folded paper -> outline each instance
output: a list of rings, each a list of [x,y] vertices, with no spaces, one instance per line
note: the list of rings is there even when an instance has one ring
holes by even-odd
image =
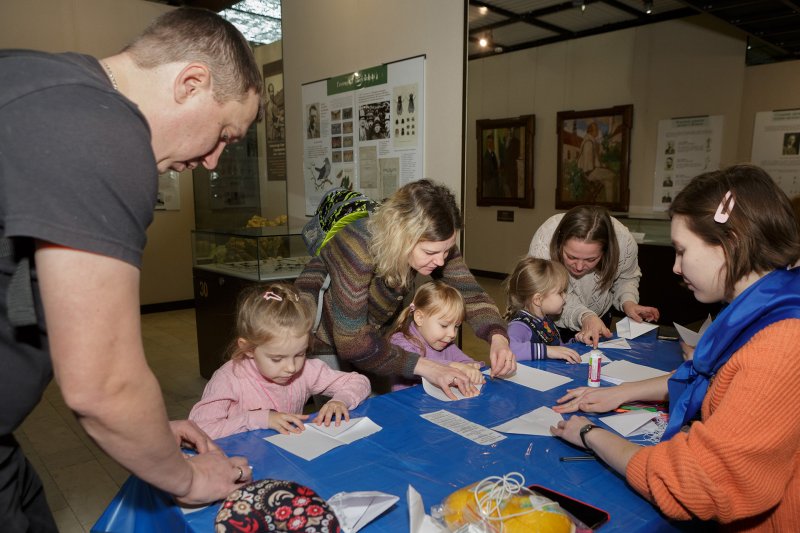
[[[344,533],[353,533],[357,532],[395,504],[399,500],[398,496],[376,491],[362,491],[358,492],[341,492],[333,495],[327,502],[336,516]]]
[[[446,533],[447,529],[441,526],[434,521],[431,516],[426,514],[424,504],[421,495],[412,485],[408,485],[407,494],[407,499],[409,518],[409,529],[410,533]]]
[[[353,418],[348,422],[343,422],[337,427],[333,422],[328,426],[318,426],[313,423],[306,424],[304,431],[298,434],[292,433],[287,435],[277,434],[263,439],[287,451],[307,460],[311,460],[337,447],[348,444],[368,436],[383,429],[366,417],[360,418]]]
[[[562,415],[552,410],[551,408],[543,406],[502,424],[492,428],[495,432],[545,436],[552,436],[550,429],[551,426],[556,426],[558,422],[563,420]]]
[[[658,325],[645,322],[640,323],[632,320],[628,317],[625,317],[617,322],[616,326],[617,334],[620,338],[629,339],[634,339],[658,327]]]
[[[688,345],[693,347],[697,346],[698,343],[703,334],[710,325],[712,321],[710,313],[697,333],[685,327],[674,322],[673,323],[682,341]]]
[[[624,382],[639,381],[668,374],[668,372],[623,360],[616,360],[602,367],[601,374],[601,379],[615,384],[619,384]]]
[[[470,399],[472,397],[465,397],[456,386],[451,386],[450,389],[452,393],[456,396],[456,400],[449,398],[441,389],[424,378],[422,380],[423,388],[427,394],[439,400],[448,402],[453,401],[466,399]],[[476,384],[475,386],[480,394],[483,384]]]
[[[602,422],[621,435],[626,437],[649,433],[657,430],[657,426],[654,419],[659,415],[651,411],[643,410],[637,410],[621,414],[613,415],[601,418]]]
[[[572,381],[572,378],[523,365],[518,365],[515,374],[511,376],[503,376],[499,378],[539,391],[544,392]],[[488,374],[488,370],[484,373]]]

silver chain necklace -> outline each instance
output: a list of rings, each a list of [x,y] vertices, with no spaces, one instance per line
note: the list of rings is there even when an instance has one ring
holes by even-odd
[[[107,63],[103,61],[101,61],[101,63],[105,70],[108,76],[108,77],[112,84],[114,90],[118,92],[119,91],[117,82],[113,73],[111,69]]]

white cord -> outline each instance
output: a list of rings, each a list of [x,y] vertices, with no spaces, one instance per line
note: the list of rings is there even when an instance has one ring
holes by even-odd
[[[525,478],[520,472],[511,472],[501,477],[497,476],[490,476],[478,482],[473,490],[478,511],[482,518],[491,521],[501,521],[513,517],[525,515],[541,508],[542,506],[535,507],[513,514],[502,515],[502,510],[507,499],[518,494],[525,486]]]

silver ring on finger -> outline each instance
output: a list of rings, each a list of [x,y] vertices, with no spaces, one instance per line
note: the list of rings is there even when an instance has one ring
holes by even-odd
[[[238,470],[238,475],[234,482],[235,483],[240,483],[244,481],[244,473],[243,469],[239,466],[235,466]]]

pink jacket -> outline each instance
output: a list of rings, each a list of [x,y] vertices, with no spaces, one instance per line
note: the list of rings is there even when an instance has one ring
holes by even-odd
[[[370,393],[370,383],[366,377],[355,372],[349,373],[333,370],[320,360],[307,359],[301,372],[290,382],[284,385],[273,383],[262,376],[251,358],[229,361],[216,371],[206,386],[201,400],[192,408],[189,417],[214,439],[251,430],[268,428],[270,410],[284,413],[301,414],[306,403],[312,395],[321,394],[342,402],[350,409],[357,407]]]

